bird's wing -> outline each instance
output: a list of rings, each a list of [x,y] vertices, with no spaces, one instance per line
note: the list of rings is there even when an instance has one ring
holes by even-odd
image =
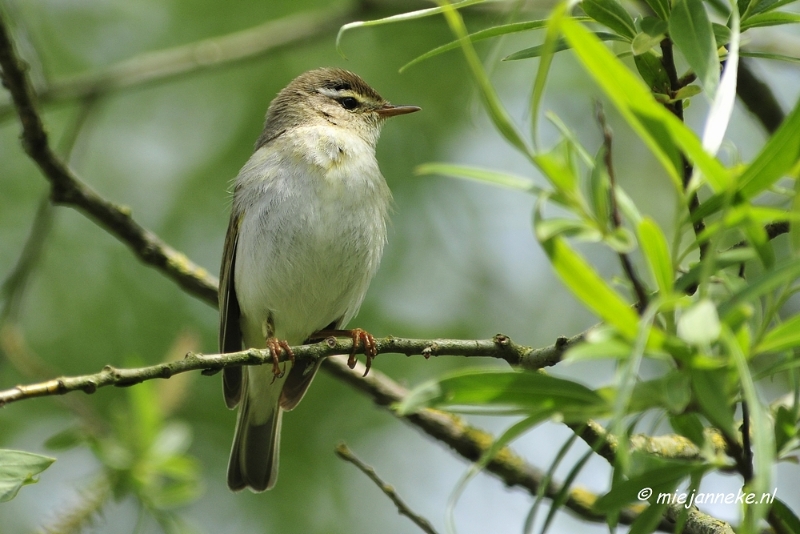
[[[240,309],[235,289],[234,277],[236,252],[241,216],[233,211],[225,239],[220,275],[219,300],[220,319],[219,342],[220,353],[236,352],[242,350],[242,336],[240,324]],[[228,367],[223,370],[223,390],[225,402],[229,409],[233,409],[241,401],[242,387],[242,367]]]

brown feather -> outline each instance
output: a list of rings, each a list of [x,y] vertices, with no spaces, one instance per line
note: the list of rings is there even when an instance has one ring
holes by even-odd
[[[219,302],[220,316],[219,349],[221,353],[236,352],[242,350],[242,335],[240,325],[240,318],[241,314],[235,288],[234,277],[236,249],[239,225],[242,218],[232,213],[225,241],[220,274]],[[228,367],[223,370],[223,392],[226,405],[230,410],[237,406],[241,400],[242,390],[242,367]]]

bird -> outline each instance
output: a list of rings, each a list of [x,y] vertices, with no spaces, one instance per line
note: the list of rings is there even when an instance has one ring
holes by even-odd
[[[239,407],[226,478],[229,489],[260,492],[273,488],[277,480],[282,412],[294,409],[304,396],[322,361],[295,364],[291,347],[331,335],[348,335],[354,340],[349,365],[354,367],[356,346],[363,346],[368,366],[375,353],[375,339],[362,329],[341,330],[357,313],[380,261],[387,236],[387,219],[392,196],[380,169],[374,152],[385,118],[419,111],[420,107],[390,104],[359,76],[344,69],[325,67],[302,73],[281,90],[268,106],[264,128],[255,145],[255,151],[235,178],[230,220],[224,244],[220,276],[219,307],[219,344],[222,354],[252,348],[270,350],[273,365],[227,367],[223,371],[223,395],[228,409]],[[279,366],[281,353],[289,359]]]

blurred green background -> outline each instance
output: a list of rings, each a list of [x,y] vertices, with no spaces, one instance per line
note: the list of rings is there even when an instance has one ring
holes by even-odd
[[[503,331],[519,343],[542,346],[591,326],[594,320],[557,282],[530,231],[534,198],[478,184],[414,175],[414,166],[434,160],[496,168],[540,179],[494,132],[476,99],[460,53],[444,54],[399,74],[398,68],[418,55],[453,38],[441,17],[347,32],[342,41],[347,60],[336,53],[334,30],[260,57],[98,96],[89,109],[70,155],[73,170],[104,197],[130,207],[136,220],[216,276],[228,217],[230,182],[250,155],[270,99],[295,76],[317,66],[340,66],[357,72],[392,103],[421,105],[424,112],[389,121],[378,146],[378,159],[396,200],[384,261],[354,324],[378,336],[486,338]],[[442,529],[448,496],[467,465],[439,444],[400,423],[343,384],[322,373],[299,408],[284,418],[280,480],[267,494],[229,493],[224,480],[235,415],[224,408],[219,378],[193,374],[141,389],[164,407],[179,436],[192,438],[187,452],[198,460],[203,489],[198,499],[176,510],[192,531],[318,533],[418,532],[360,472],[336,458],[333,448],[342,439],[403,495],[412,508]],[[18,318],[29,358],[40,358],[55,374],[86,374],[109,364],[123,366],[181,357],[186,350],[216,352],[217,313],[156,271],[139,263],[126,247],[78,212],[58,207],[42,254],[24,294]],[[294,13],[330,8],[333,3],[320,1],[104,0],[17,0],[2,5],[36,84],[105,68],[138,55],[244,29]],[[0,532],[31,532],[56,523],[85,500],[101,466],[85,446],[53,453],[43,445],[50,436],[93,419],[99,422],[130,416],[130,391],[107,387],[73,402],[96,414],[82,418],[58,399],[27,400],[0,410],[0,446],[54,455],[58,461],[13,501],[0,505]],[[49,185],[21,150],[17,117],[6,116],[0,126],[0,276],[12,271]],[[672,222],[672,189],[652,157],[607,108],[615,134],[618,179],[644,211],[666,226]],[[468,488],[455,512],[460,533],[519,532],[533,499],[482,474]],[[567,53],[558,56],[545,103],[594,150],[601,140],[592,112],[597,92]],[[524,128],[536,62],[499,63],[499,57],[541,41],[541,36],[526,34],[479,48],[512,115]],[[380,356],[374,366],[408,386],[456,367],[500,364],[454,358],[424,359]],[[154,518],[140,515],[135,499],[125,497],[106,506],[87,531],[116,533],[161,531]],[[570,431],[550,423],[525,436],[514,448],[544,470]],[[73,101],[42,106],[43,116],[55,147],[67,137],[84,108]],[[796,68],[759,62],[757,69],[777,91],[786,110],[797,98],[800,77]],[[757,123],[739,107],[729,137],[747,160],[766,138]],[[0,389],[35,380],[12,358],[0,359]],[[493,6],[465,13],[471,31],[508,20],[509,14]],[[613,372],[593,364],[556,369],[597,385]],[[595,460],[578,480],[598,493],[606,487],[608,469]],[[584,251],[605,273],[616,273],[616,259],[588,246]],[[359,16],[377,18],[408,8],[374,2]],[[699,97],[688,111],[690,125],[700,129],[705,104]],[[562,514],[553,530],[572,532],[580,522]],[[475,423],[498,432],[509,421],[475,417]],[[737,517],[733,507],[706,510],[728,520]],[[709,491],[732,487],[729,479],[712,479]],[[528,19],[545,17],[547,5],[521,14]],[[797,496],[779,495],[796,508]],[[586,531],[605,532],[607,528],[591,524]],[[796,470],[780,480],[800,479]]]

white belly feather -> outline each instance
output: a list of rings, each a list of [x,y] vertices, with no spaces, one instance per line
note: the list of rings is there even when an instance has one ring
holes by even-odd
[[[234,276],[246,346],[264,347],[264,324],[269,316],[273,319],[276,337],[298,345],[314,332],[340,319],[345,323],[356,314],[372,277],[377,269],[386,237],[386,219],[390,194],[378,168],[372,147],[360,138],[339,129],[315,127],[298,129],[274,140],[254,154],[240,173],[233,210],[243,214],[239,231]],[[315,160],[308,160],[308,154],[315,154]]]

